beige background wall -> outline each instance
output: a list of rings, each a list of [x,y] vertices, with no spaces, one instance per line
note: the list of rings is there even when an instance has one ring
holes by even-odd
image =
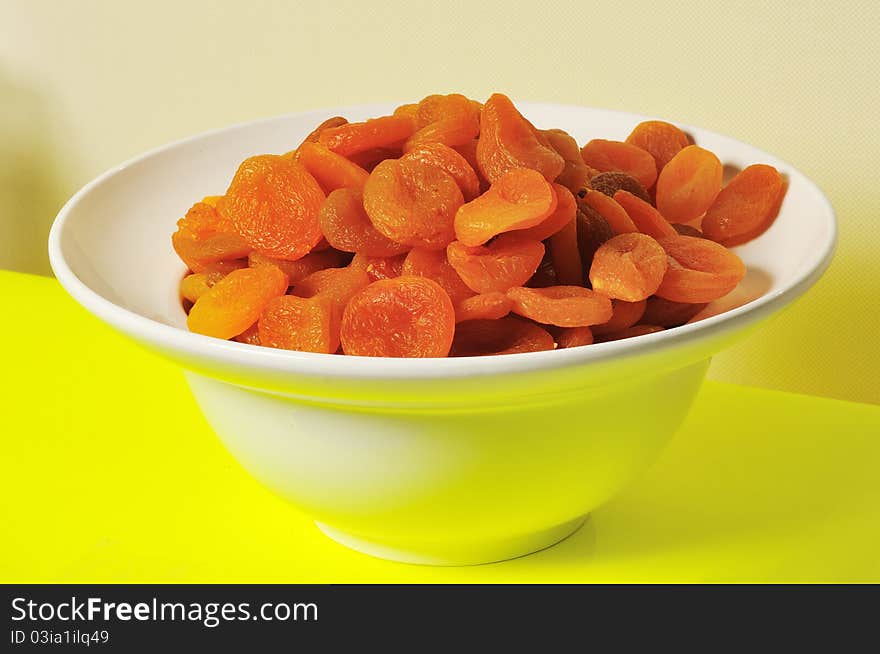
[[[456,90],[481,98],[498,89],[515,97],[619,108],[696,124],[754,143],[799,167],[826,189],[838,211],[841,225],[840,251],[830,273],[812,293],[781,318],[744,343],[717,358],[710,374],[719,379],[862,401],[880,401],[880,328],[880,205],[878,105],[880,3],[868,0],[846,3],[810,2],[558,2],[247,2],[0,0],[0,267],[47,273],[43,242],[50,220],[64,198],[101,171],[143,150],[189,134],[262,116],[343,103],[419,97],[432,92]]]

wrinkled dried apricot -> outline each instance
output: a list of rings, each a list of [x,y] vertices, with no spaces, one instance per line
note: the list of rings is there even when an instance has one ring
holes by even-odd
[[[493,183],[510,170],[518,168],[525,168],[536,170],[550,182],[554,181],[566,166],[564,160],[550,144],[545,136],[520,114],[508,97],[495,93],[484,104],[480,119],[480,134],[477,146],[477,159],[480,170],[486,179]]]
[[[236,259],[247,256],[251,248],[238,234],[233,224],[221,216],[214,207],[203,202],[199,202],[189,209],[184,217],[177,222],[177,230],[172,235],[172,244],[178,255],[191,270],[196,273],[204,271],[206,266],[212,263],[229,259]]]
[[[466,298],[455,305],[456,322],[481,319],[499,319],[509,314],[514,302],[503,292],[490,292]]]
[[[667,263],[666,253],[657,241],[649,236],[639,233],[629,233],[615,236],[599,247],[594,256],[590,270],[589,276],[593,289],[611,298],[632,302],[643,300],[655,293],[666,273]]]
[[[479,168],[476,156],[476,150],[479,139],[474,139],[464,144],[452,148],[463,156],[477,176],[479,183],[479,193],[483,193],[489,188],[490,184],[488,180],[483,176]]]
[[[584,326],[580,327],[562,328],[556,338],[557,348],[564,349],[589,345],[594,342],[592,328]]]
[[[580,203],[576,217],[578,248],[583,270],[588,271],[592,263],[596,250],[605,242],[614,236],[614,232],[604,218],[594,209],[585,203]]]
[[[283,295],[288,288],[288,277],[274,266],[265,266],[257,268],[246,268],[233,271],[200,296],[191,309],[186,323],[190,331],[197,333],[224,339],[228,339],[242,333],[258,320],[263,309],[272,298]]]
[[[360,252],[368,256],[386,257],[400,254],[408,250],[408,246],[392,241],[374,227],[363,206],[363,196],[358,188],[340,188],[330,193],[321,208],[319,215],[319,220],[324,236],[333,248],[346,252]]]
[[[637,179],[625,173],[613,171],[599,173],[590,180],[589,188],[593,189],[613,198],[616,192],[620,190],[626,191],[648,203],[651,202],[650,196]]]
[[[564,131],[559,129],[550,129],[541,131],[550,145],[564,160],[564,167],[561,173],[556,177],[555,182],[569,189],[573,194],[591,185],[591,181],[598,172],[585,164],[580,152],[580,148],[574,138]]]
[[[285,295],[272,299],[266,306],[259,317],[258,328],[259,341],[261,345],[275,348],[311,352],[334,353],[339,348],[339,327],[333,325],[334,317],[333,302],[328,298],[321,296],[306,298],[289,295]]]
[[[600,335],[620,331],[634,325],[640,321],[646,309],[646,300],[642,300],[635,302],[628,302],[616,299],[612,301],[612,316],[610,320],[606,322],[592,327],[593,335]]]
[[[665,299],[677,302],[700,303],[709,302],[724,296],[735,288],[746,272],[744,265],[738,256],[723,246],[708,239],[676,235],[661,239],[658,241],[666,253],[668,260],[668,268],[655,294]]]
[[[417,131],[408,138],[404,146],[404,151],[408,152],[420,144],[431,143],[438,143],[450,146],[462,145],[474,139],[480,131],[480,109],[471,100],[460,94],[432,95],[425,98],[418,104],[414,116],[418,127]]]
[[[441,143],[424,143],[415,146],[404,155],[404,159],[413,159],[424,165],[434,165],[444,170],[453,177],[461,190],[465,201],[469,201],[480,195],[480,182],[476,173],[466,159],[460,153],[448,146]]]
[[[452,301],[440,285],[424,277],[403,276],[374,282],[353,297],[345,308],[341,325],[341,339],[344,352],[350,355],[396,357],[445,357],[449,353],[455,330],[455,316]]]
[[[318,142],[336,153],[346,157],[377,148],[393,147],[401,143],[411,136],[417,127],[415,121],[411,116],[403,115],[385,116],[356,123],[350,123],[322,130],[318,137]]]
[[[371,282],[365,270],[359,267],[349,265],[343,268],[331,268],[317,271],[306,277],[293,286],[292,294],[300,297],[309,298],[321,295],[330,299],[341,309],[349,300],[352,296],[364,288]]]
[[[212,275],[219,275],[216,273],[194,273],[186,276],[182,279],[179,288],[180,296],[193,303],[200,297],[210,289],[219,279],[212,278]],[[221,274],[218,278],[222,278]]]
[[[564,186],[554,183],[553,187],[557,197],[557,205],[555,210],[539,224],[529,228],[514,230],[517,234],[541,241],[545,240],[557,233],[574,220],[577,210],[577,205],[574,195]]]
[[[573,197],[571,197],[571,207],[570,218],[565,226],[550,237],[548,241],[548,246],[558,283],[562,285],[584,285],[584,268],[580,253],[578,234],[578,228],[576,216],[577,212]],[[570,195],[569,191],[563,190],[566,194]]]
[[[612,198],[598,191],[592,190],[588,190],[578,204],[585,204],[597,212],[607,223],[616,234],[632,233],[638,231],[637,227],[624,209]]]
[[[618,190],[614,196],[614,200],[623,207],[639,231],[656,239],[666,236],[677,235],[676,231],[668,221],[649,203],[624,190]]]
[[[261,345],[259,334],[258,323],[254,323],[253,325],[240,334],[232,338],[232,340],[242,343],[253,345]]]
[[[346,157],[353,163],[370,172],[381,162],[388,159],[399,159],[402,155],[402,149],[398,147],[387,147],[383,148],[372,148]]]
[[[324,194],[315,179],[295,160],[274,155],[261,155],[246,159],[240,166],[218,208],[221,214],[229,218],[242,238],[254,249],[267,256],[295,261],[308,253],[322,238],[317,215],[324,200]]]
[[[657,296],[653,296],[647,300],[645,311],[640,321],[650,325],[656,325],[668,328],[682,325],[688,322],[708,305],[704,303],[692,303],[674,302]]]
[[[714,153],[692,144],[678,152],[662,169],[657,180],[656,195],[656,207],[669,222],[689,222],[701,216],[711,205],[721,189],[723,170],[722,164]]]
[[[290,285],[295,285],[309,275],[319,270],[341,267],[346,263],[346,255],[336,249],[326,249],[321,251],[314,251],[295,261],[290,261],[268,257],[257,252],[251,252],[248,259],[248,266],[253,267],[271,265],[278,268],[288,276]]]
[[[545,249],[541,242],[513,232],[501,235],[485,246],[468,246],[458,241],[452,242],[447,248],[446,255],[449,263],[466,285],[476,293],[503,292],[514,286],[522,286],[533,276],[542,260]]]
[[[348,159],[331,151],[321,144],[308,142],[299,148],[298,155],[299,161],[320,185],[325,194],[337,189],[348,187],[362,189],[369,176],[368,172]]]
[[[489,320],[468,320],[457,325],[450,355],[455,357],[497,355],[552,350],[556,347],[552,335],[546,330],[532,323],[510,316]]]
[[[457,239],[466,245],[474,246],[481,245],[493,237],[504,232],[529,228],[540,224],[554,212],[558,203],[557,195],[552,185],[537,172],[527,168],[514,168],[498,178],[484,194],[460,207],[454,217],[454,231]]]
[[[606,322],[612,317],[612,302],[606,297],[588,289],[577,286],[556,286],[544,288],[515,287],[508,290],[507,294],[513,301],[512,312],[537,322],[565,327],[589,326]]]
[[[603,139],[593,139],[583,146],[581,154],[585,164],[601,172],[612,171],[622,172],[633,177],[645,188],[650,188],[657,179],[657,169],[655,161],[652,155],[639,147],[623,142]]]
[[[463,195],[454,178],[442,168],[432,165],[423,165],[416,159],[404,159],[397,160],[385,160],[373,170],[365,186],[363,196],[365,210],[375,228],[389,239],[412,247],[445,248],[455,237],[454,223],[456,212],[464,203]]]
[[[371,282],[381,279],[386,279],[401,276],[404,262],[407,255],[405,253],[400,255],[389,257],[372,257],[359,253],[356,254],[351,263],[351,267],[359,267],[366,272]]]
[[[327,129],[339,127],[348,123],[347,119],[340,116],[336,116],[327,119],[322,122],[311,132],[304,138],[297,150],[307,143],[318,143],[321,132]]]
[[[705,236],[728,247],[732,247],[747,242],[764,232],[770,225],[778,213],[786,189],[784,179],[774,167],[762,164],[755,164],[747,167],[738,173],[719,193],[703,218],[701,225]]]
[[[414,248],[404,259],[400,275],[425,277],[434,281],[440,285],[450,297],[454,305],[474,295],[476,291],[472,290],[460,276],[456,269],[447,258],[447,251],[422,248]]]
[[[662,121],[653,120],[639,123],[628,136],[626,142],[650,153],[655,161],[657,170],[660,171],[677,153],[690,144],[687,135],[675,125]]]

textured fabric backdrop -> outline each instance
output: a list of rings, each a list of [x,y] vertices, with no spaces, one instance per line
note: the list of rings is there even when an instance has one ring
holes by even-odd
[[[0,267],[48,273],[44,252],[45,232],[61,201],[93,176],[138,152],[186,135],[263,116],[309,108],[456,91],[483,98],[496,89],[518,98],[585,104],[651,114],[723,132],[777,154],[810,175],[830,196],[839,214],[841,237],[837,258],[824,280],[791,310],[741,344],[717,357],[709,374],[717,379],[866,402],[880,402],[880,310],[880,191],[878,187],[880,47],[880,3],[866,0],[841,4],[822,2],[538,2],[267,2],[154,0],[150,2],[4,0],[0,2]]]

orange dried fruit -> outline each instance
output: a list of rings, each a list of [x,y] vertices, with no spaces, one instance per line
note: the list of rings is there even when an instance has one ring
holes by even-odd
[[[510,170],[518,168],[526,168],[538,171],[549,182],[554,181],[565,167],[565,161],[550,144],[545,135],[540,132],[527,120],[519,112],[508,97],[495,93],[484,104],[480,119],[480,134],[477,146],[477,160],[481,172],[486,179],[494,183]]]
[[[415,146],[402,158],[415,160],[424,165],[432,165],[443,169],[453,177],[461,190],[465,201],[470,201],[480,194],[480,182],[475,172],[464,156],[450,147],[441,143],[425,143]]]
[[[459,323],[456,328],[450,356],[478,356],[508,354],[552,350],[556,347],[553,336],[546,330],[530,322],[509,316],[498,319],[470,320]]]
[[[680,235],[702,238],[705,236],[700,230],[695,227],[691,225],[680,223],[671,223],[672,226],[676,233]]]
[[[645,311],[640,320],[646,324],[661,326],[667,328],[679,326],[688,322],[707,306],[707,303],[692,303],[674,302],[657,296],[653,296],[647,300]]]
[[[589,289],[577,286],[555,286],[544,288],[535,288],[517,287],[509,289],[507,294],[514,302],[512,312],[540,323],[555,325],[562,327],[571,327],[588,326],[607,322],[612,316],[612,302],[606,297]]]
[[[578,237],[577,213],[576,206],[572,195],[570,218],[564,227],[549,238],[548,243],[550,253],[558,283],[562,285],[584,285],[584,268],[580,253],[580,247]],[[569,191],[564,192],[570,196]]]
[[[302,145],[298,152],[298,158],[300,162],[319,184],[325,193],[329,193],[334,190],[346,187],[362,189],[369,176],[367,171],[344,157],[331,151],[319,143],[308,142]]]
[[[447,248],[446,255],[449,263],[463,282],[472,290],[478,293],[503,292],[512,287],[524,285],[535,273],[543,258],[545,250],[544,245],[540,242],[514,232],[501,235],[485,246],[468,246],[458,241],[452,242]]]
[[[456,212],[464,203],[463,195],[454,178],[442,168],[432,165],[421,165],[417,159],[384,160],[373,171],[365,186],[363,196],[365,210],[375,228],[389,239],[408,246],[436,249],[445,248],[455,237],[454,223]]]
[[[403,142],[412,135],[416,127],[415,121],[411,116],[401,115],[385,116],[356,123],[350,123],[322,130],[318,137],[318,142],[340,155],[347,157],[377,148],[394,147]]]
[[[257,268],[246,268],[233,271],[200,296],[191,309],[187,321],[188,329],[193,332],[224,339],[229,339],[240,334],[250,327],[258,320],[263,309],[270,300],[285,293],[288,286],[288,277],[276,267],[264,266]]]
[[[456,323],[480,319],[498,319],[508,315],[513,305],[513,301],[503,292],[489,292],[463,299],[455,305]]]
[[[368,256],[387,257],[403,253],[410,248],[386,237],[374,227],[364,208],[362,192],[356,188],[340,188],[330,193],[321,208],[319,215],[319,220],[324,236],[333,248],[346,252],[359,252]]]
[[[661,215],[659,211],[650,204],[625,190],[619,190],[614,194],[614,199],[626,212],[639,231],[656,239],[677,234],[673,226]]]
[[[565,187],[573,193],[577,193],[583,189],[591,187],[591,181],[598,172],[592,168],[586,165],[581,155],[580,148],[574,138],[561,129],[550,129],[542,131],[549,144],[564,159],[564,167],[561,173],[556,177],[555,182]]]
[[[606,322],[592,327],[593,334],[597,336],[620,331],[636,324],[641,320],[646,308],[647,300],[642,300],[635,302],[628,302],[616,299],[612,301],[612,316],[610,320]]]
[[[478,143],[477,138],[461,145],[452,147],[454,150],[463,156],[477,176],[479,183],[479,193],[482,193],[489,189],[490,183],[482,174],[479,168],[476,156],[476,150]]]
[[[338,127],[348,124],[348,120],[340,116],[336,116],[327,119],[322,122],[311,132],[305,137],[300,145],[297,149],[298,151],[305,143],[318,143],[321,132],[327,129]],[[296,150],[292,153],[295,154]]]
[[[637,227],[624,209],[612,198],[599,191],[592,190],[588,190],[578,204],[584,204],[597,212],[607,223],[616,234],[632,233],[638,231]]]
[[[615,235],[608,223],[597,211],[585,203],[580,203],[576,216],[578,249],[583,270],[588,271],[592,263],[596,250],[605,242]]]
[[[213,286],[215,282],[208,273],[195,273],[185,276],[180,283],[179,290],[181,297],[193,303]]]
[[[330,268],[317,271],[306,277],[293,286],[292,294],[300,297],[309,298],[319,296],[328,297],[341,310],[352,296],[364,288],[371,282],[365,270],[359,267],[349,265],[343,268]]]
[[[666,252],[655,239],[640,233],[629,233],[615,236],[600,246],[595,253],[590,270],[589,277],[594,290],[610,298],[623,300],[629,302],[638,302],[654,294],[662,281],[666,272],[667,262]]]
[[[334,324],[334,307],[331,299],[321,296],[306,298],[289,295],[285,295],[273,299],[268,303],[261,314],[258,324],[258,337],[261,345],[275,348],[320,353],[334,353],[339,347],[339,326]]]
[[[582,326],[582,327],[562,328],[556,338],[558,348],[563,349],[588,345],[592,344],[594,340],[593,332],[591,327]]]
[[[437,283],[444,289],[451,299],[454,305],[469,297],[473,296],[475,292],[464,281],[447,257],[447,252],[442,250],[431,250],[424,248],[414,248],[406,256],[403,262],[400,274],[408,276],[418,276],[427,278]]]
[[[554,187],[535,171],[527,168],[514,168],[502,175],[484,194],[460,207],[454,217],[454,231],[457,239],[466,245],[473,246],[481,245],[493,237],[504,232],[529,228],[540,224],[555,211],[558,201]]]
[[[613,198],[616,192],[620,190],[626,191],[639,198],[647,203],[651,202],[650,196],[642,185],[633,177],[625,173],[613,171],[599,173],[590,180],[589,188],[593,189]]]
[[[450,94],[448,95],[430,95],[423,99],[416,108],[414,116],[418,127],[417,131],[408,138],[404,146],[404,151],[408,152],[419,145],[427,143],[438,143],[450,146],[462,145],[474,139],[480,131],[480,107],[461,94]]]
[[[242,343],[253,345],[261,345],[259,335],[258,322],[257,322],[240,334],[232,338],[232,340]]]
[[[612,171],[622,172],[633,177],[645,188],[651,188],[657,179],[657,167],[653,156],[641,148],[624,142],[602,139],[593,139],[583,146],[581,154],[585,164],[601,172]]]
[[[449,353],[455,329],[455,315],[452,301],[440,285],[424,277],[402,276],[372,283],[353,297],[345,308],[341,325],[341,339],[344,352],[349,355],[391,357],[445,357]]]
[[[711,205],[721,189],[723,170],[722,164],[714,153],[694,145],[682,149],[663,167],[657,180],[656,195],[656,207],[669,222],[689,222],[701,216]]]
[[[744,265],[737,255],[723,246],[708,239],[677,235],[660,239],[659,243],[665,251],[668,259],[668,267],[661,283],[655,293],[662,298],[676,302],[699,303],[710,302],[725,295],[734,289],[745,274],[746,270]]]
[[[539,224],[529,228],[516,230],[514,233],[536,240],[543,241],[557,233],[574,220],[577,210],[577,205],[574,195],[564,186],[554,183],[553,187],[557,197],[557,205],[555,210]]]
[[[640,122],[627,137],[626,142],[650,153],[655,161],[658,172],[680,151],[690,144],[687,136],[681,129],[667,122],[655,120]]]
[[[172,235],[172,245],[178,255],[193,272],[202,272],[209,264],[230,259],[236,259],[247,256],[252,248],[239,235],[231,222],[223,218],[214,207],[203,202],[198,202],[187,211],[186,215],[177,222],[177,229]]]
[[[743,244],[764,232],[772,223],[779,211],[786,188],[785,180],[774,167],[762,164],[755,164],[744,168],[720,191],[703,218],[701,225],[705,236],[728,247]]]
[[[308,253],[323,238],[317,216],[324,199],[324,193],[311,175],[295,160],[274,155],[261,155],[246,159],[240,166],[218,208],[222,215],[229,218],[242,238],[255,250],[267,256],[281,259],[296,260]]]
[[[351,267],[359,267],[366,272],[371,282],[381,279],[386,279],[401,276],[404,262],[407,255],[405,253],[400,255],[389,257],[372,257],[359,253],[356,254],[351,263]]]
[[[288,276],[290,285],[294,285],[314,272],[328,268],[337,268],[346,264],[346,255],[336,249],[326,249],[319,251],[314,251],[295,261],[290,261],[268,257],[257,252],[251,252],[248,259],[248,266],[255,267],[270,265],[278,268]]]

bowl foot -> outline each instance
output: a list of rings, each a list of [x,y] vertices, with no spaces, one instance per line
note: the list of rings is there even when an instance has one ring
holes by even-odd
[[[353,550],[378,558],[412,564],[440,566],[454,566],[475,565],[502,561],[530,554],[550,547],[564,540],[577,531],[585,523],[586,515],[541,531],[501,540],[445,547],[441,544],[430,548],[407,549],[362,538],[329,525],[316,521],[316,526],[328,537],[338,543]]]

